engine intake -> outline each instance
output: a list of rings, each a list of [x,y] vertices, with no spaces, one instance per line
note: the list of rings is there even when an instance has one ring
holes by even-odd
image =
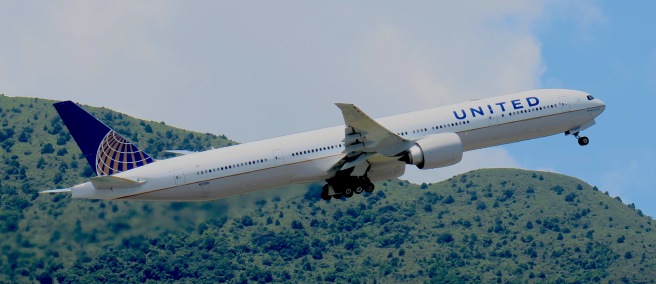
[[[463,153],[462,141],[458,135],[454,133],[443,133],[431,135],[416,141],[416,145],[412,147],[404,153],[400,160],[410,164],[416,165],[420,169],[430,169],[449,166],[456,164],[461,161]]]

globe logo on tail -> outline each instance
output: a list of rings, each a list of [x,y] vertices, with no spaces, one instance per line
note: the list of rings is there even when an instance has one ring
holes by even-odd
[[[152,158],[114,131],[110,130],[105,136],[99,146],[96,157],[96,173],[98,176],[111,175],[125,171],[147,164],[154,162]]]

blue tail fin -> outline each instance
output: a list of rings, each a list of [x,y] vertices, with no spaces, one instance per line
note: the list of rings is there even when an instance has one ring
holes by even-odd
[[[123,137],[74,103],[70,101],[58,102],[53,105],[87,160],[89,164],[98,176],[111,175],[145,165],[154,162],[152,158]]]

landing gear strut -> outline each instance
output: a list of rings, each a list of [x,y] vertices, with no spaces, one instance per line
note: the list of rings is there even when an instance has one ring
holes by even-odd
[[[327,180],[327,184],[323,186],[321,196],[322,199],[327,200],[331,199],[331,197],[337,199],[341,199],[343,195],[348,198],[352,197],[355,194],[360,194],[364,192],[372,192],[375,188],[374,184],[366,177],[355,177],[347,176],[349,177],[335,178]]]

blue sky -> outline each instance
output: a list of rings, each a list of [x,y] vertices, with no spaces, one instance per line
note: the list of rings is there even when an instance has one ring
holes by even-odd
[[[608,103],[596,126],[584,133],[592,140],[589,146],[580,148],[572,137],[557,136],[466,153],[461,165],[429,171],[409,170],[406,179],[433,182],[475,168],[508,167],[553,171],[575,176],[636,206],[651,216],[656,216],[655,193],[651,175],[656,172],[652,112],[656,98],[656,40],[652,30],[656,22],[650,13],[656,10],[655,2],[583,1],[477,1],[462,3],[427,1],[404,3],[380,1],[374,3],[212,2],[179,3],[174,1],[106,2],[64,1],[55,3],[3,2],[0,7],[0,93],[11,96],[69,99],[85,104],[107,107],[138,117],[192,130],[220,134],[244,142],[340,124],[343,118],[333,102],[353,102],[375,117],[536,88],[566,88],[584,90]]]
[[[654,133],[654,106],[656,102],[656,40],[651,29],[656,26],[656,20],[651,13],[656,7],[651,1],[635,1],[630,3],[615,1],[594,2],[599,10],[595,19],[587,23],[582,23],[570,18],[558,18],[537,29],[536,36],[541,43],[542,60],[547,68],[539,81],[542,88],[561,87],[584,90],[603,100],[607,105],[607,109],[598,120],[598,124],[585,133],[592,141],[589,147],[579,148],[560,136],[506,146],[511,153],[530,151],[548,146],[546,153],[551,158],[539,159],[526,155],[515,155],[520,164],[528,168],[540,168],[547,162],[553,170],[578,177],[609,192],[612,196],[620,196],[625,203],[635,203],[637,207],[651,216],[656,216],[656,188],[653,181],[653,175],[656,171],[654,161],[656,157],[656,137]]]

